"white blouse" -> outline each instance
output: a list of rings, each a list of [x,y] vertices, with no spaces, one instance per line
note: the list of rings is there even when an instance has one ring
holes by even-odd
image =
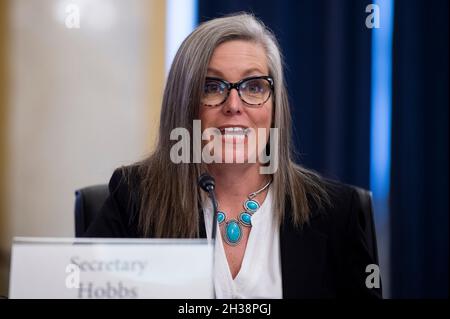
[[[270,187],[267,195],[259,210],[252,215],[252,228],[250,232],[245,252],[240,270],[234,280],[233,279],[227,261],[219,226],[217,224],[217,238],[215,247],[214,285],[215,287],[216,298],[222,299],[257,298],[282,298],[281,261],[280,256],[279,233],[279,228],[274,217],[272,207],[272,187]],[[203,204],[205,224],[207,237],[211,239],[212,225],[212,205],[209,197]]]

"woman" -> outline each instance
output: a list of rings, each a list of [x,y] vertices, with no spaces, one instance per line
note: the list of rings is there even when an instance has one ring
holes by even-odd
[[[380,290],[366,287],[366,266],[375,263],[367,249],[359,227],[358,215],[361,208],[354,188],[326,180],[294,163],[291,153],[291,118],[283,75],[281,56],[275,36],[252,15],[240,14],[212,20],[201,25],[187,37],[178,51],[171,68],[164,93],[160,121],[159,138],[156,149],[149,158],[135,165],[116,170],[109,183],[110,195],[102,210],[85,235],[89,237],[211,237],[212,211],[210,202],[197,186],[197,179],[204,172],[208,172],[216,180],[216,194],[219,207],[215,278],[216,296],[220,298],[282,298],[354,296],[381,297]],[[170,133],[181,127],[192,136],[195,124],[194,120],[200,120],[202,131],[217,129],[203,141],[204,151],[202,155],[213,154],[216,161],[199,160],[192,147],[189,152],[189,163],[174,160],[173,149],[177,142]],[[269,163],[262,160],[271,154]]]

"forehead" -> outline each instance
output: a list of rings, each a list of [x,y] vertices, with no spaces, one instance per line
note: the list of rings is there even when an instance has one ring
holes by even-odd
[[[264,48],[259,44],[253,42],[241,40],[233,40],[221,44],[215,49],[208,66],[208,76],[219,76],[231,81],[237,81],[246,76],[255,75],[267,75],[268,73],[267,57]]]

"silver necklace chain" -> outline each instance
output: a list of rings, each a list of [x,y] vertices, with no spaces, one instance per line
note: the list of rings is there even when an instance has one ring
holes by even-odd
[[[256,191],[251,193],[247,196],[249,198],[247,199],[252,199],[258,195],[258,194],[262,192],[272,183],[273,179],[271,178],[262,188]],[[219,201],[217,200],[216,200],[218,208],[219,206]]]
[[[264,191],[271,183],[272,181],[272,177],[267,184],[266,184],[260,189],[254,192],[249,194],[248,197],[250,199],[254,198],[256,196],[260,193]]]

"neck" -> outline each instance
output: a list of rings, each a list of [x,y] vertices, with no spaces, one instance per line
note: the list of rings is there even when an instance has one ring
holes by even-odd
[[[234,197],[240,200],[251,193],[256,191],[263,187],[269,181],[269,176],[267,175],[259,174],[259,165],[247,165],[225,164],[217,164],[207,167],[211,174],[215,179],[216,187],[216,193],[219,198],[225,195],[227,198]]]

